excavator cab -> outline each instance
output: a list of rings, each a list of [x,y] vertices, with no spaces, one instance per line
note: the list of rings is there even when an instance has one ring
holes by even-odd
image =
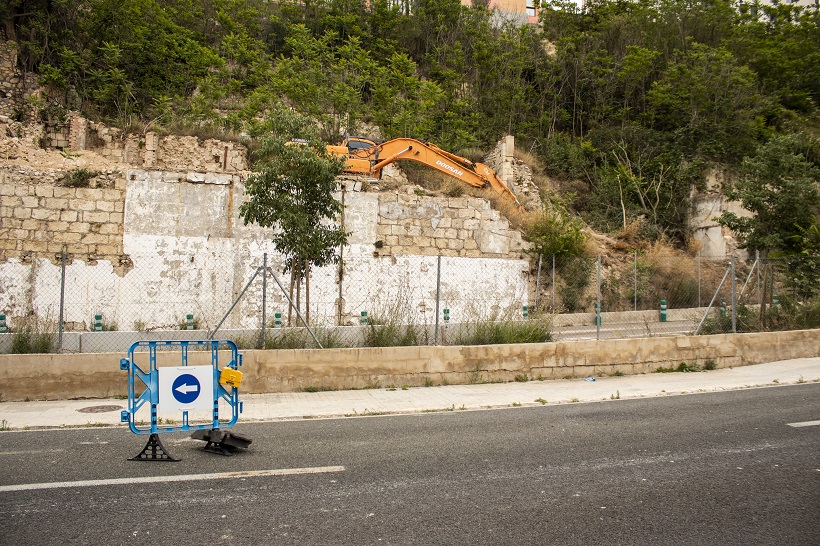
[[[376,146],[381,143],[373,139],[352,136],[345,139],[345,143],[349,151],[352,153],[356,150],[371,148]]]

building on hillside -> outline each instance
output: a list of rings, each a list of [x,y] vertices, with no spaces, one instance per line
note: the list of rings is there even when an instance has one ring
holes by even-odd
[[[505,21],[512,21],[521,24],[538,24],[538,13],[540,2],[539,0],[488,0],[488,7],[495,11],[495,16],[499,19]],[[471,5],[475,2],[471,0],[461,0],[462,5]]]
[[[484,0],[489,9],[493,10],[494,19],[499,23],[509,21],[515,22],[522,25],[529,24],[538,24],[538,13],[540,4],[540,0]],[[391,4],[401,9],[403,13],[409,14],[413,12],[413,0],[392,0]],[[472,0],[460,0],[462,5],[467,6],[471,6],[479,2]]]

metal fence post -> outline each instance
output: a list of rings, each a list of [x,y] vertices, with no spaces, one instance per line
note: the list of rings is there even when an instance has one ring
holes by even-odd
[[[439,345],[439,329],[440,325],[439,320],[440,296],[441,272],[441,256],[439,255],[437,259],[437,282],[436,293],[435,316],[434,345]]]
[[[61,274],[60,297],[60,303],[58,325],[58,352],[62,353],[63,347],[64,317],[65,282],[66,270],[66,253],[64,249],[61,253]]]
[[[760,253],[758,249],[756,252],[756,259],[755,263],[758,265],[756,275],[757,273],[757,286],[758,304],[758,308],[762,310],[762,301],[763,303],[761,288],[761,268],[762,264],[760,262]]]
[[[555,271],[556,269],[555,265],[556,259],[555,261],[555,256],[553,253],[552,258],[552,285],[551,289],[552,295],[552,312],[555,312]]]
[[[634,266],[633,270],[634,284],[634,311],[637,311],[637,292],[638,288],[637,273],[637,250],[634,253]]]
[[[597,266],[597,292],[596,315],[596,340],[600,340],[600,329],[602,320],[601,315],[601,257],[602,256],[598,255]]]
[[[535,290],[536,288],[534,303],[534,308],[537,309],[539,305],[540,285],[540,280],[542,260],[542,254],[539,253],[537,270],[536,283]]]
[[[266,295],[267,273],[267,253],[263,253],[263,264],[262,287],[262,320],[261,343],[261,349],[266,349]]]
[[[735,257],[733,254],[731,257],[731,271],[732,279],[731,277],[732,300],[732,332],[735,333],[737,332],[736,326],[737,316],[736,308],[737,306],[737,299],[735,269]]]
[[[701,258],[702,250],[699,250],[697,258],[698,270],[698,307],[702,307],[701,294],[702,283],[701,278]]]

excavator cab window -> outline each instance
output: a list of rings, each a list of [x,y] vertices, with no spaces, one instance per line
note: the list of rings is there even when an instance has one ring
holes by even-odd
[[[347,146],[350,151],[354,150],[365,149],[370,148],[376,145],[374,141],[363,139],[359,139],[352,137],[348,139]]]

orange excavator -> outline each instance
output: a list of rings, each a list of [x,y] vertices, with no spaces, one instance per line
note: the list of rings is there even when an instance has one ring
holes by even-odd
[[[408,160],[420,163],[477,188],[490,188],[501,196],[511,200],[521,210],[522,206],[513,192],[495,173],[493,169],[483,163],[475,163],[467,159],[448,152],[430,143],[410,138],[399,138],[381,142],[366,138],[349,136],[339,145],[330,145],[326,147],[331,154],[346,158],[344,173],[367,175],[380,178],[382,168],[396,161]]]

